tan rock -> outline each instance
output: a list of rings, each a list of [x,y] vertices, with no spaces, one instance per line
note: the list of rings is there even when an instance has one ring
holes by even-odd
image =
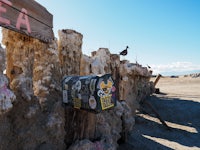
[[[58,45],[59,57],[61,65],[62,75],[79,75],[80,73],[80,63],[82,55],[82,38],[83,38],[82,34],[79,33],[73,30],[60,30],[58,31],[59,37]]]

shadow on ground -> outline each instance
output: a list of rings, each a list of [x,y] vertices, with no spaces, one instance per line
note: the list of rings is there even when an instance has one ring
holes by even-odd
[[[148,118],[157,118],[152,111],[148,106],[144,105],[142,110],[145,110],[145,112],[139,110],[136,117],[136,124],[133,129],[130,133],[128,138],[127,143],[120,145],[119,150],[123,149],[140,150],[140,149],[145,150],[154,150],[158,149],[167,150],[183,148],[190,148],[194,147],[196,148],[200,148],[200,141],[199,143],[200,135],[200,116],[199,118],[200,110],[200,104],[197,99],[196,101],[187,99],[182,99],[170,97],[163,93],[158,95],[154,95],[147,99],[148,102],[152,104],[158,113],[159,113],[163,120],[167,121],[172,130],[168,130],[161,124],[160,124],[159,120],[155,121]]]

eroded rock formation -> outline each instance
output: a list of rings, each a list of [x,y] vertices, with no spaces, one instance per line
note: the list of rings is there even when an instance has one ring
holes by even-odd
[[[151,93],[150,88],[151,90],[151,85],[149,81],[151,74],[147,69],[138,64],[134,64],[129,62],[125,60],[120,62],[120,56],[115,54],[111,54],[107,48],[100,48],[99,50],[92,52],[92,57],[83,56],[81,62],[81,75],[96,74],[100,74],[111,73],[114,80],[115,80],[118,93],[118,102],[116,107],[112,110],[103,112],[103,113],[96,115],[96,133],[95,131],[96,138],[103,140],[105,145],[111,148],[116,149],[118,145],[117,141],[121,138],[126,138],[126,133],[132,130],[132,128],[135,123],[134,117],[136,109],[139,107],[139,102],[143,100]]]
[[[6,47],[6,53],[7,63],[6,68],[8,77],[10,82],[10,86],[16,96],[16,102],[13,103],[14,96],[5,102],[10,106],[5,109],[0,105],[1,112],[7,113],[0,115],[0,149],[53,149],[86,149],[116,149],[118,145],[117,141],[121,138],[126,138],[126,133],[131,130],[135,122],[134,117],[135,111],[139,105],[139,102],[151,93],[151,86],[149,80],[151,75],[146,68],[144,68],[138,64],[133,64],[126,61],[120,61],[120,56],[116,54],[111,54],[107,48],[102,48],[92,53],[92,56],[83,55],[81,49],[83,35],[73,30],[59,30],[59,41],[52,41],[52,43],[46,44],[21,34],[5,29],[3,29],[3,43]],[[62,93],[61,84],[63,76],[68,75],[79,75],[104,74],[109,72],[115,81],[117,93],[117,106],[112,109],[101,112],[103,113],[96,114],[80,110],[76,110],[62,103]],[[4,63],[0,63],[0,78],[7,86],[9,82],[5,80],[2,74]],[[5,62],[3,54],[1,49],[0,54],[0,61]]]
[[[4,113],[8,112],[13,106],[13,102],[15,101],[16,97],[12,91],[8,88],[9,84],[8,79],[3,73],[3,72],[5,68],[5,51],[0,45],[0,115],[2,115]]]
[[[64,137],[65,139],[64,128],[65,124],[64,109],[62,106],[62,99],[61,95],[58,91],[60,90],[61,75],[59,67],[59,60],[57,46],[57,42],[48,44],[42,43],[37,40],[21,34],[5,29],[3,29],[3,43],[6,47],[6,54],[7,64],[6,71],[10,81],[10,87],[16,95],[16,101],[13,105],[12,109],[0,118],[0,122],[1,126],[0,131],[0,149],[65,149]]]
[[[73,30],[60,30],[58,31],[59,37],[58,46],[60,63],[61,65],[62,75],[79,75],[80,73],[80,62],[82,55],[82,38],[83,38],[82,34],[79,33]]]

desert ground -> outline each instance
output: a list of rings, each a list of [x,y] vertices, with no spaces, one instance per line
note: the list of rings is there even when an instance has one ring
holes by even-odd
[[[189,76],[186,77],[182,76],[177,77],[161,77],[155,88],[159,88],[160,92],[159,94],[154,94],[147,99],[146,100],[152,105],[169,127],[171,129],[168,129],[163,125],[155,114],[149,106],[144,103],[141,108],[137,113],[136,118],[136,123],[133,130],[128,134],[127,142],[119,146],[119,150],[123,149],[138,150],[173,150],[171,149],[180,150],[200,150],[200,77],[193,78]],[[152,77],[152,81],[156,80]]]

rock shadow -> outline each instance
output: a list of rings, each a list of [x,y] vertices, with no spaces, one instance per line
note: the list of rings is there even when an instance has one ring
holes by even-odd
[[[146,135],[152,137],[158,138],[165,139],[169,141],[178,143],[184,146],[192,147],[196,147],[200,148],[200,142],[199,144],[200,134],[200,116],[199,118],[200,110],[200,103],[192,100],[167,97],[167,95],[154,95],[147,99],[148,102],[151,103],[162,118],[164,120],[170,123],[173,123],[174,127],[170,130],[166,130],[166,128],[161,124],[157,122],[155,122],[149,119],[147,119],[149,115],[149,117],[156,117],[149,107],[144,105],[144,109],[147,114],[141,111],[139,116],[138,114],[136,117],[136,124],[134,129],[131,133],[131,138],[136,139],[140,138],[147,146],[150,143],[146,143],[147,139],[145,139],[143,135]],[[153,147],[158,147],[157,142],[155,145],[155,142],[149,142],[154,145],[150,145]],[[147,116],[147,118],[142,117],[141,113],[142,114]],[[192,132],[187,129],[192,129]],[[179,125],[181,125],[181,128],[179,128]],[[159,148],[163,149],[165,148],[161,147]],[[129,142],[130,144],[130,139]]]

